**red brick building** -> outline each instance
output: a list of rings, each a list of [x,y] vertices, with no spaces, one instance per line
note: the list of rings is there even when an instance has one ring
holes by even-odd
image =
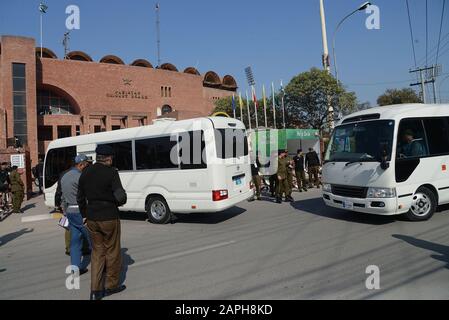
[[[72,136],[151,124],[153,120],[159,117],[171,117],[182,119],[210,115],[214,107],[214,100],[231,95],[237,90],[237,84],[232,76],[227,75],[221,78],[212,70],[201,75],[193,66],[181,71],[172,64],[166,63],[155,69],[148,60],[138,59],[126,65],[119,57],[108,55],[96,62],[86,53],[78,51],[70,52],[65,59],[60,59],[49,49],[43,49],[43,58],[40,58],[40,48],[36,48],[35,39],[13,36],[0,36],[0,149],[8,147],[8,139],[16,137],[29,148],[32,161],[36,163],[38,155],[44,154],[49,142],[55,139]]]

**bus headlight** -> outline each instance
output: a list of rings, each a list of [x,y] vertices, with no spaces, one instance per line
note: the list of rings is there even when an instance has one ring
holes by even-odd
[[[395,188],[381,188],[371,187],[368,189],[367,196],[369,198],[392,198],[396,197],[396,192]]]
[[[332,189],[331,184],[327,183],[323,183],[322,188],[323,191],[326,192],[332,192]]]

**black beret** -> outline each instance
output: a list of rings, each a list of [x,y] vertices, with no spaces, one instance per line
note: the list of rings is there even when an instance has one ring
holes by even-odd
[[[107,145],[99,145],[96,149],[96,153],[97,155],[110,156],[114,155],[114,151],[112,147]]]

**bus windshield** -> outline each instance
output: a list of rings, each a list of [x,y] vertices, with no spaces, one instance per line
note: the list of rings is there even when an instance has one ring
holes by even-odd
[[[325,157],[325,161],[346,162],[357,162],[380,161],[382,156],[386,156],[386,161],[391,160],[392,147],[394,131],[394,120],[377,120],[375,121],[367,121],[347,124],[336,127],[330,140]]]

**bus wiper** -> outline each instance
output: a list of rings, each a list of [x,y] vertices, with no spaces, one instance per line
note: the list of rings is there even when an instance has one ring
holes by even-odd
[[[363,159],[374,159],[374,157],[368,154],[364,154],[361,156],[356,160],[352,160],[346,163],[345,166],[349,166],[351,164],[355,163],[362,162]]]

